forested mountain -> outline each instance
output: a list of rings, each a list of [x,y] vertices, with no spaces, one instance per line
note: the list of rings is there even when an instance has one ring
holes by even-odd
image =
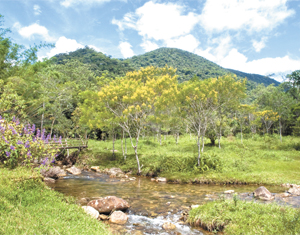
[[[266,76],[264,76],[257,74],[252,74],[246,73],[239,71],[231,69],[226,69],[229,71],[235,74],[240,77],[245,77],[249,80],[253,81],[257,83],[263,83],[264,85],[268,85],[275,84],[273,85],[278,86],[280,83],[277,81],[273,79]]]
[[[279,86],[279,82],[265,76],[254,74],[249,74],[230,69],[226,69],[200,56],[186,51],[174,48],[160,48],[153,51],[124,60],[112,58],[100,52],[96,52],[94,49],[87,47],[68,53],[57,54],[54,58],[55,63],[60,64],[66,63],[66,60],[74,59],[86,64],[90,65],[92,71],[98,76],[102,75],[103,71],[107,71],[111,77],[124,76],[126,72],[140,69],[142,67],[152,66],[159,67],[163,67],[167,65],[177,69],[178,81],[181,82],[189,80],[195,76],[196,76],[200,79],[204,79],[221,76],[230,73],[236,74],[240,78],[248,78],[247,88],[254,88],[258,83],[262,83],[265,85],[269,85],[273,83]]]
[[[89,64],[91,69],[95,74],[97,76],[102,76],[103,71],[107,71],[112,77],[119,76],[123,76],[129,71],[133,71],[134,69],[129,63],[129,61],[125,60],[121,60],[112,58],[100,52],[98,52],[91,48],[85,47],[86,48],[79,49],[73,52],[67,53],[62,53],[54,56],[55,63],[59,64],[63,64],[67,61],[71,59],[79,60],[81,62],[85,64]]]
[[[195,75],[201,79],[215,77],[224,75],[229,72],[216,64],[204,58],[189,52],[183,50],[172,48],[161,48],[138,56],[134,56],[129,60],[136,70],[140,68],[152,65],[154,66],[161,67],[167,65],[177,69],[178,80],[181,82],[184,81],[189,80]]]

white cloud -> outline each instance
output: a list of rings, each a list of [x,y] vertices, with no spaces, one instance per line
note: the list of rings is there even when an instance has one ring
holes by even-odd
[[[111,1],[112,0],[63,0],[59,3],[63,6],[67,8],[73,6],[82,4],[86,5],[90,5],[95,3],[100,4]]]
[[[252,41],[252,45],[254,48],[256,52],[260,52],[266,45],[267,37],[264,37],[260,40],[262,41],[258,41],[254,40]]]
[[[156,3],[152,1],[149,1],[135,11],[135,13],[128,13],[124,16],[122,20],[118,20],[114,19],[112,23],[117,25],[121,31],[127,28],[136,29],[140,35],[147,39],[162,40],[166,40],[185,35],[190,33],[191,31],[198,22],[200,17],[194,13],[190,12],[184,15],[184,7],[176,4],[170,3]]]
[[[55,44],[55,46],[48,54],[47,52],[47,57],[52,57],[57,54],[61,53],[65,53],[69,52],[74,51],[80,48],[84,48],[84,45],[77,43],[77,41],[73,39],[69,39],[63,36],[59,38]]]
[[[40,15],[41,14],[41,10],[39,5],[34,5],[33,9],[34,11],[34,15]]]
[[[152,51],[159,48],[159,46],[155,43],[151,41],[147,40],[145,40],[141,45],[141,46],[144,50],[146,52]]]
[[[248,30],[248,32],[258,32],[264,30],[271,30],[281,23],[288,17],[292,16],[296,11],[287,9],[286,4],[288,0],[218,0],[218,3],[214,0],[207,0],[201,15],[201,24],[205,30],[213,32],[221,32],[227,30]]]
[[[118,47],[120,50],[123,56],[123,57],[128,58],[134,56],[134,53],[132,49],[130,48],[132,47],[130,43],[126,42],[120,42],[119,46]]]
[[[54,41],[55,39],[49,35],[48,29],[47,28],[36,23],[33,24],[29,26],[23,27],[22,28],[19,22],[16,22],[13,27],[18,29],[18,33],[23,37],[28,39],[32,39],[37,35],[43,38],[44,40],[49,41]]]
[[[166,40],[166,44],[168,48],[169,47],[177,48],[191,52],[194,52],[197,47],[198,47],[200,43],[193,35],[189,34],[189,35],[184,36],[174,39],[170,39]]]

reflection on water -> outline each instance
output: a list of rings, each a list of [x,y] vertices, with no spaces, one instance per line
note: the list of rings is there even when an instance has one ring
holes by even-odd
[[[225,190],[232,189],[239,193],[240,199],[253,200],[253,197],[249,193],[254,191],[259,186],[214,186],[202,185],[180,184],[172,184],[152,182],[149,178],[138,178],[134,181],[124,182],[114,178],[109,178],[108,175],[91,172],[84,172],[78,176],[70,175],[59,180],[53,185],[51,185],[54,189],[67,195],[73,196],[77,198],[93,198],[109,196],[116,196],[124,199],[129,202],[131,206],[128,211],[129,219],[125,225],[111,225],[112,228],[123,234],[201,234],[205,232],[182,223],[179,219],[183,211],[188,211],[191,205],[197,205],[219,198]],[[300,202],[300,197],[290,197],[283,199],[274,199],[281,204],[289,204],[299,208]],[[171,222],[176,225],[177,229],[171,232],[163,230],[162,226],[164,222]],[[280,187],[267,187],[271,193],[280,193],[284,192],[284,188]],[[224,197],[231,197],[229,194]]]

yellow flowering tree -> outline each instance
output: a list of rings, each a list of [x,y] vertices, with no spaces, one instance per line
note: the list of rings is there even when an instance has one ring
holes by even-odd
[[[136,161],[137,161],[138,174],[142,173],[138,155],[138,144],[141,133],[158,109],[162,111],[172,102],[172,97],[176,97],[177,87],[177,81],[174,69],[166,67],[162,68],[148,67],[146,68],[142,68],[138,71],[131,72],[127,73],[125,77],[112,81],[101,89],[98,94],[98,101],[102,106],[101,112],[112,117],[114,122],[118,124],[128,135],[132,146],[135,152]]]
[[[272,127],[273,123],[277,121],[280,118],[277,112],[275,112],[272,110],[263,110],[265,111],[257,112],[257,115],[261,117],[261,120],[265,127],[266,133],[268,134],[271,127]]]

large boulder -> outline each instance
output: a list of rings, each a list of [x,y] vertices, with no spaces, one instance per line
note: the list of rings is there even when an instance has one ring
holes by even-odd
[[[258,188],[252,193],[254,193],[254,197],[259,198],[259,199],[268,201],[274,199],[274,196],[263,186],[262,186]]]
[[[114,210],[125,210],[129,208],[130,206],[127,201],[124,200],[120,198],[118,198],[114,196],[110,196],[106,197],[103,197],[105,198],[90,201],[87,205],[92,207],[99,211],[99,213],[109,213]]]
[[[93,218],[97,219],[99,216],[99,212],[97,210],[90,206],[82,206],[82,207],[87,214],[88,214]]]
[[[66,172],[59,167],[57,165],[56,167],[52,167],[48,169],[41,169],[40,173],[45,177],[49,178],[53,178],[56,179],[64,175],[66,175]]]
[[[72,175],[77,175],[81,174],[81,170],[80,169],[75,167],[75,166],[70,167],[72,168],[68,168],[65,170],[69,173],[74,174]]]
[[[114,211],[110,216],[109,221],[110,223],[121,224],[125,224],[127,222],[128,218],[128,216],[124,213],[121,211]]]

